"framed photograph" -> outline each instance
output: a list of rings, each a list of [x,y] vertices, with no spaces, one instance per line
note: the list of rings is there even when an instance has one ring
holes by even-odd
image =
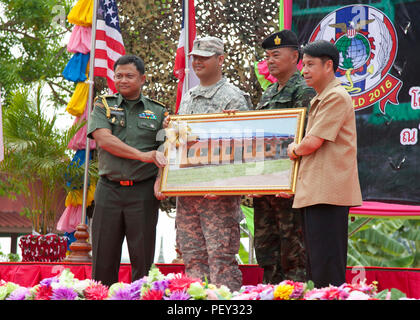
[[[246,111],[231,113],[184,115],[171,116],[171,120],[165,132],[166,138],[164,146],[168,164],[163,171],[161,181],[161,192],[168,196],[202,195],[209,194],[221,195],[274,194],[281,192],[294,193],[299,161],[291,161],[287,155],[287,146],[293,142],[299,143],[302,138],[305,119],[306,108],[257,111]]]

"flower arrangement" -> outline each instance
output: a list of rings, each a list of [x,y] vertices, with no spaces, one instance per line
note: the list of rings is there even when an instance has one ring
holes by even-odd
[[[376,282],[368,285],[364,282],[353,284],[344,284],[338,287],[334,286],[323,288],[314,288],[312,282],[305,283],[286,280],[276,285],[268,284],[263,284],[243,286],[239,291],[232,292],[225,286],[218,286],[193,278],[181,273],[164,275],[154,266],[146,276],[130,284],[121,282],[115,283],[109,287],[91,279],[80,280],[76,279],[69,269],[63,270],[60,275],[44,279],[37,285],[31,288],[26,288],[12,282],[6,282],[0,279],[0,300],[388,300],[407,299],[403,293],[395,289],[385,290],[378,293]]]
[[[66,256],[67,246],[67,238],[63,236],[59,236],[55,234],[39,235],[34,235],[30,234],[21,237],[19,244],[22,250],[22,261],[28,261],[51,262],[59,262],[63,260]]]

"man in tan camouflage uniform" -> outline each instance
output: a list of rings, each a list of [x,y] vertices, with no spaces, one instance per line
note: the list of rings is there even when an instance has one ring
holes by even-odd
[[[232,290],[239,290],[242,284],[242,276],[235,257],[239,250],[240,242],[240,235],[239,222],[243,216],[240,208],[241,196],[221,196],[207,195],[203,196],[186,196],[177,198],[177,212],[176,217],[177,239],[186,269],[186,273],[190,276],[204,279],[204,275],[212,283],[216,285],[226,285]],[[190,54],[193,58],[192,66],[197,76],[200,80],[200,84],[187,92],[182,99],[179,110],[179,114],[219,113],[225,110],[248,110],[251,106],[249,96],[230,83],[222,75],[222,69],[224,58],[224,48],[222,39],[214,37],[206,37],[201,39],[194,41],[193,50]]]
[[[293,198],[286,194],[278,194],[259,197],[254,196],[254,236],[256,256],[260,266],[264,268],[264,282],[276,284],[286,279],[297,281],[305,281],[305,253],[303,245],[302,224],[302,216],[299,210],[292,209]],[[270,72],[278,81],[267,88],[262,97],[256,109],[261,110],[291,108],[309,107],[310,101],[316,94],[314,90],[307,86],[296,66],[299,60],[298,42],[295,33],[289,30],[285,30],[272,34],[263,41],[262,46],[266,51],[267,64]]]

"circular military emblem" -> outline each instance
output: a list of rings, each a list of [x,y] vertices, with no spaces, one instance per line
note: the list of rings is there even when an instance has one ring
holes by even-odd
[[[361,109],[379,102],[380,109],[384,114],[387,101],[398,105],[397,96],[402,85],[401,81],[389,73],[396,56],[398,45],[395,29],[390,19],[381,11],[370,6],[362,5],[350,5],[329,13],[317,26],[310,37],[310,42],[321,39],[333,42],[339,51],[340,55],[339,65],[336,75],[352,97],[355,109]]]

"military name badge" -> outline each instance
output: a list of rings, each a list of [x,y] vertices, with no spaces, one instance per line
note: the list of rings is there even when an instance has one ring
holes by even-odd
[[[139,113],[139,118],[146,119],[151,119],[156,120],[157,118],[154,112],[149,110],[145,110],[143,113]]]
[[[381,11],[373,7],[365,5],[349,5],[336,10],[327,15],[317,26],[311,35],[309,42],[322,39],[333,42],[339,51],[340,59],[336,75],[351,96],[355,110],[366,108],[378,102],[380,110],[384,115],[387,102],[398,104],[398,94],[402,86],[402,81],[389,73],[397,54],[398,42],[395,29],[390,19]]]

